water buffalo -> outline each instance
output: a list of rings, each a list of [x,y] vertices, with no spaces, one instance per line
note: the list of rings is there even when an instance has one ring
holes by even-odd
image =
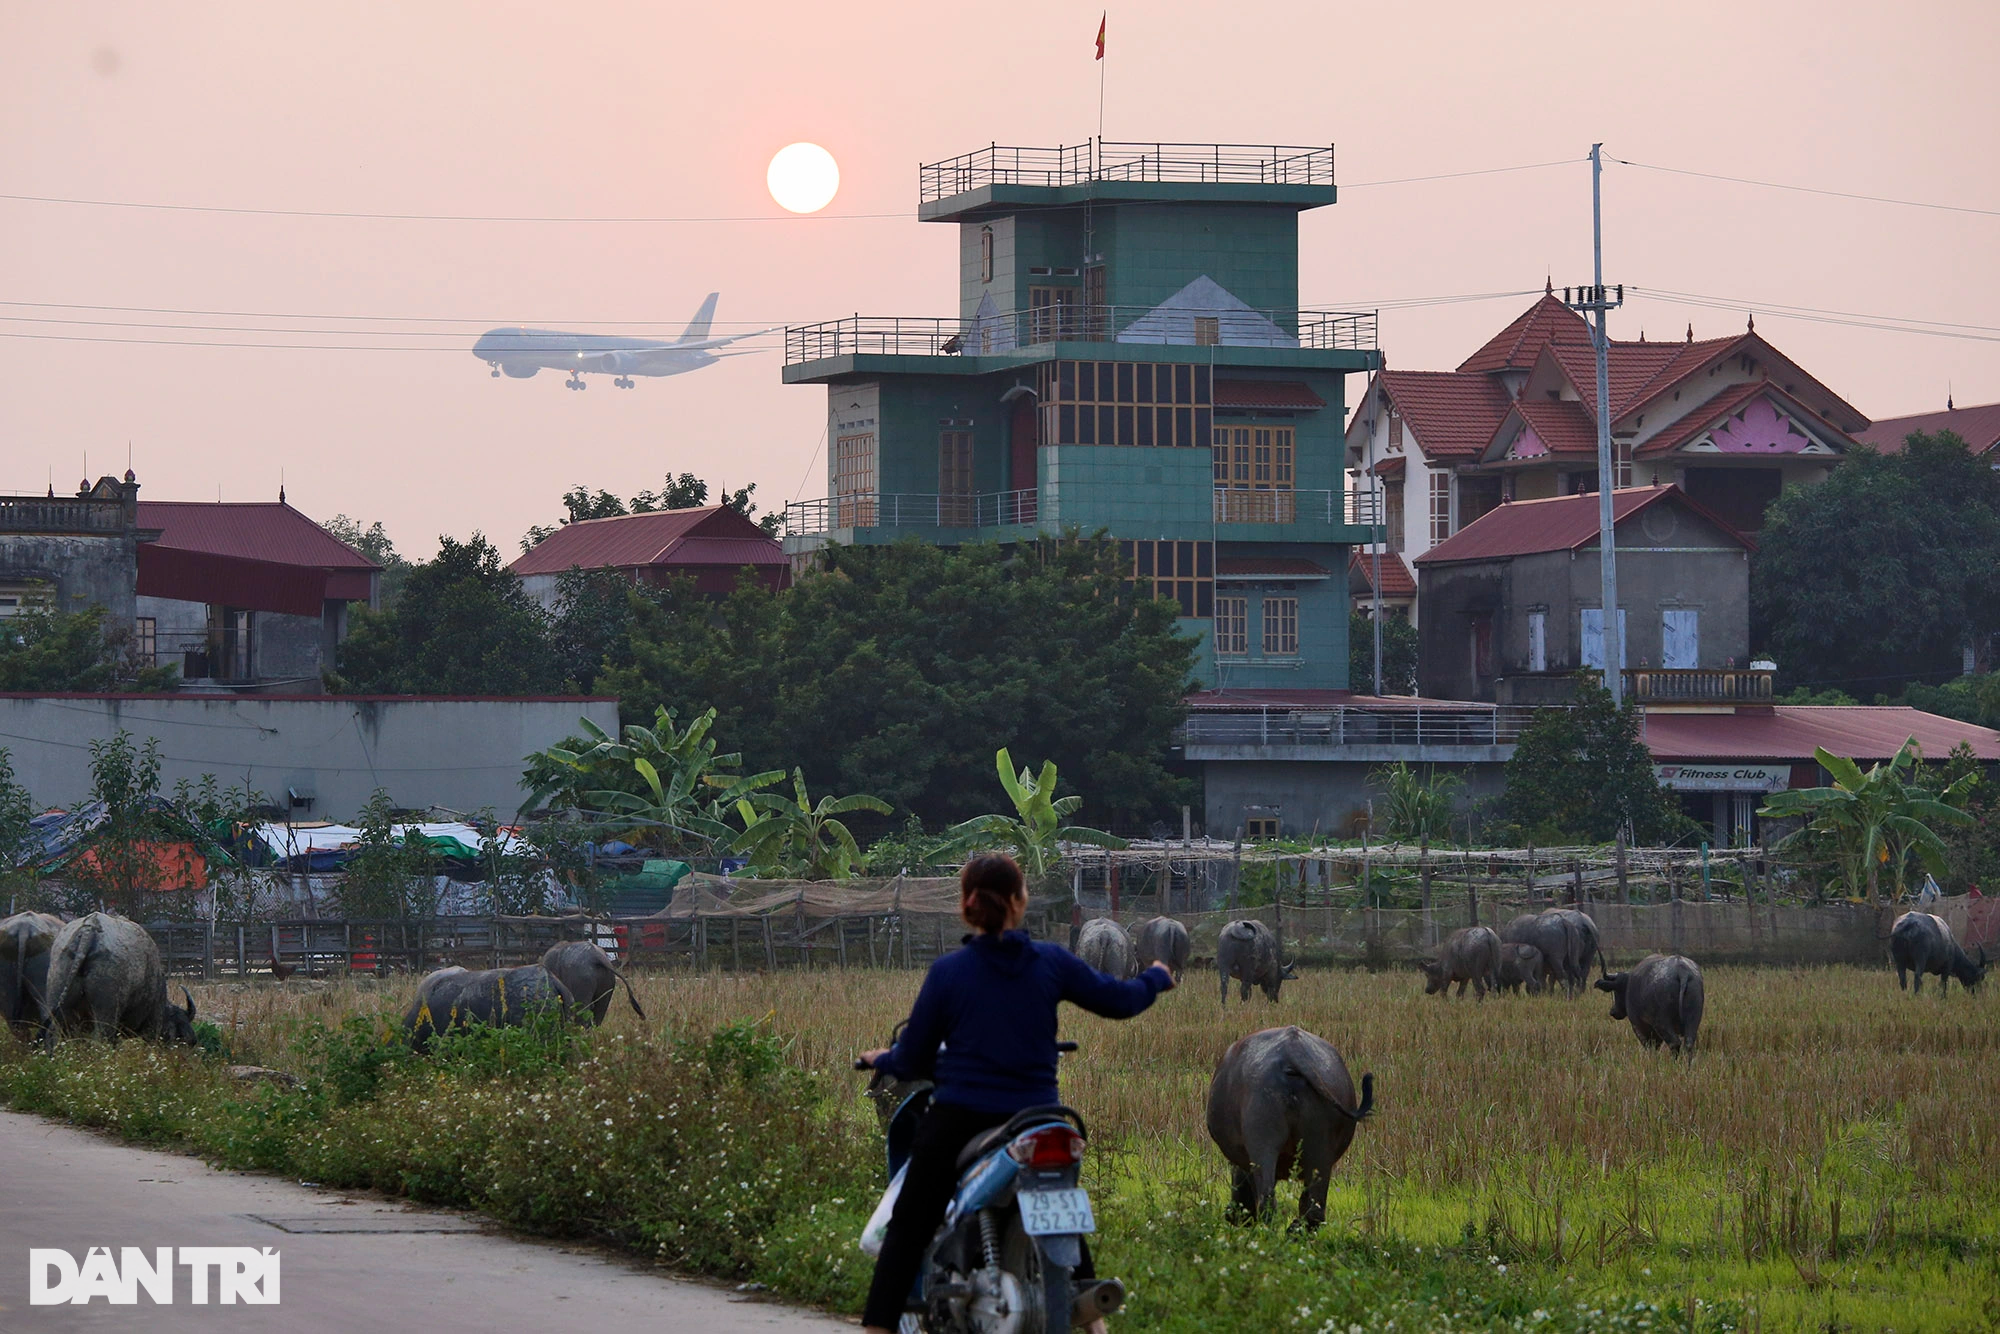
[[[1232,976],[1241,981],[1241,1000],[1247,1003],[1253,984],[1262,988],[1268,999],[1274,1002],[1279,999],[1282,981],[1296,977],[1293,967],[1281,961],[1278,937],[1268,925],[1254,919],[1242,919],[1225,924],[1219,936],[1216,959],[1221,983],[1221,997],[1225,1005]]]
[[[1685,956],[1652,954],[1625,973],[1602,975],[1595,983],[1596,989],[1613,994],[1614,1002],[1609,1016],[1615,1020],[1628,1018],[1638,1040],[1651,1049],[1662,1045],[1693,1059],[1704,1007],[1704,986],[1700,967]]]
[[[1499,933],[1503,944],[1525,944],[1535,947],[1542,955],[1542,974],[1545,985],[1569,981],[1564,968],[1571,951],[1569,927],[1561,919],[1542,914],[1522,914],[1511,920]]]
[[[567,987],[540,963],[513,968],[470,971],[454,965],[425,976],[403,1022],[412,1047],[423,1048],[435,1034],[470,1028],[475,1023],[501,1027],[522,1027],[534,1013],[555,1006],[564,1016],[572,1012],[574,997]]]
[[[1544,961],[1540,950],[1531,944],[1505,943],[1500,946],[1499,989],[1509,991],[1524,989],[1530,994],[1538,994],[1544,987]]]
[[[95,912],[64,925],[53,940],[49,954],[45,1011],[41,1029],[42,1041],[52,1048],[61,1037],[88,1032],[109,1039],[130,1035],[194,1044],[195,1003],[184,987],[185,1008],[172,1005],[168,999],[164,968],[157,946],[144,928],[125,918]]]
[[[1076,953],[1087,965],[1121,980],[1130,978],[1136,974],[1135,954],[1132,940],[1121,925],[1107,917],[1085,922],[1080,930]]]
[[[1141,925],[1135,934],[1134,941],[1138,968],[1142,969],[1155,962],[1166,963],[1177,984],[1184,972],[1190,955],[1190,939],[1186,927],[1177,920],[1164,916],[1156,916]]]
[[[1501,947],[1499,936],[1488,927],[1475,926],[1457,930],[1446,941],[1437,958],[1419,961],[1425,980],[1425,995],[1445,993],[1453,981],[1458,983],[1458,996],[1463,997],[1468,981],[1475,986],[1477,999],[1482,1000],[1489,989],[1498,990]]]
[[[32,1039],[42,1020],[50,950],[63,924],[59,918],[39,912],[21,912],[0,920],[0,1017],[23,1039]]]
[[[1563,927],[1566,953],[1560,965],[1567,992],[1573,996],[1581,994],[1589,980],[1588,974],[1593,962],[1601,959],[1599,935],[1594,919],[1580,910],[1572,908],[1550,908],[1539,914],[1540,919],[1558,921]]]
[[[1223,1054],[1212,1080],[1207,1107],[1207,1131],[1233,1169],[1232,1204],[1250,1218],[1266,1218],[1271,1211],[1276,1181],[1289,1177],[1296,1162],[1304,1169],[1298,1217],[1310,1229],[1324,1222],[1326,1194],[1332,1169],[1349,1148],[1358,1123],[1369,1115],[1373,1104],[1373,1074],[1363,1074],[1358,1105],[1347,1068],[1332,1044],[1295,1026],[1263,1030],[1237,1041]]]
[[[586,941],[570,941],[551,946],[541,958],[541,965],[569,991],[579,1005],[590,1012],[593,1024],[600,1025],[605,1021],[619,982],[624,983],[629,1005],[642,1021],[646,1018],[627,977],[616,968],[608,954],[596,944]]]
[[[1949,981],[1955,976],[1968,991],[1975,988],[1988,972],[1986,951],[1981,947],[1978,963],[1974,962],[1956,941],[1948,924],[1940,916],[1912,911],[1897,918],[1890,933],[1890,952],[1898,977],[1899,989],[1907,986],[1906,973],[1915,973],[1915,993],[1920,995],[1923,977],[1927,974],[1939,975],[1941,994],[1948,991]]]

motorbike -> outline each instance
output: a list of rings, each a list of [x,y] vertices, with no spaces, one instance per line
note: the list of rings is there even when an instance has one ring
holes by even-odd
[[[1080,1114],[1065,1105],[1053,1104],[1020,1110],[1005,1123],[974,1137],[959,1154],[957,1187],[908,1300],[899,1334],[1054,1334],[1116,1311],[1124,1302],[1124,1286],[1116,1279],[1073,1284],[1072,1272],[1081,1260],[1082,1236],[1097,1230],[1088,1195],[1078,1182],[1088,1131]],[[931,1086],[919,1080],[902,1099],[887,1124],[886,1153],[892,1188],[908,1159],[917,1126],[930,1102]],[[1062,1041],[1058,1052],[1075,1052],[1076,1043]]]

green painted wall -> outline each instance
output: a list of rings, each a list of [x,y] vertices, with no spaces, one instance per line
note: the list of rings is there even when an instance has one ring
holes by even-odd
[[[879,379],[878,488],[884,494],[932,495],[938,492],[939,435],[948,428],[973,430],[975,491],[981,494],[1002,490],[1007,445],[1009,410],[998,398],[1017,377],[993,376],[976,378],[914,376]],[[972,420],[971,428],[953,428],[943,425],[943,419]],[[829,495],[832,491],[832,464],[829,458]]]
[[[1154,307],[1204,273],[1252,308],[1295,308],[1298,300],[1297,217],[1291,210],[1239,205],[1178,205],[1120,207],[1099,213],[1099,248],[1106,257],[1108,301],[1115,306]]]

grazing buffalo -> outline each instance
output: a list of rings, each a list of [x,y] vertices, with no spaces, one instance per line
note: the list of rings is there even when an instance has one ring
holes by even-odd
[[[1601,958],[1598,930],[1594,921],[1588,914],[1574,908],[1550,908],[1539,915],[1542,920],[1554,920],[1562,924],[1566,952],[1560,966],[1567,993],[1579,996],[1589,981],[1588,975],[1593,962]]]
[[[1222,929],[1219,937],[1216,960],[1221,982],[1221,996],[1225,1006],[1231,977],[1239,978],[1241,983],[1241,1000],[1247,1003],[1252,985],[1261,987],[1268,999],[1274,1002],[1279,999],[1282,981],[1297,977],[1291,966],[1281,961],[1278,937],[1269,926],[1253,918],[1229,922]]]
[[[1628,1019],[1637,1038],[1650,1049],[1664,1045],[1693,1059],[1704,1008],[1704,988],[1701,970],[1695,962],[1682,956],[1652,954],[1625,973],[1602,975],[1594,987],[1614,995],[1611,1019]]]
[[[1923,978],[1927,973],[1939,976],[1941,994],[1948,992],[1949,981],[1955,976],[1968,991],[1977,987],[1988,971],[1986,952],[1981,946],[1978,963],[1974,962],[1956,941],[1948,924],[1939,916],[1911,911],[1897,918],[1890,933],[1890,954],[1898,975],[1899,988],[1906,988],[1906,973],[1915,973],[1915,993],[1920,994]]]
[[[629,1005],[642,1021],[646,1018],[627,977],[616,968],[608,954],[596,944],[586,941],[570,941],[551,946],[541,958],[541,965],[568,990],[578,1005],[589,1011],[593,1024],[600,1025],[605,1021],[619,982],[624,983]]]
[[[1076,953],[1089,966],[1121,980],[1131,978],[1137,972],[1133,942],[1122,926],[1107,917],[1084,922],[1079,935]]]
[[[1323,1223],[1330,1173],[1350,1146],[1357,1124],[1369,1115],[1373,1104],[1373,1074],[1363,1074],[1358,1105],[1345,1063],[1330,1043],[1296,1026],[1263,1030],[1237,1041],[1224,1054],[1213,1077],[1207,1107],[1207,1131],[1233,1169],[1232,1205],[1251,1219],[1269,1216],[1277,1180],[1288,1178],[1296,1162],[1304,1169],[1298,1217],[1310,1229]]]
[[[1533,946],[1542,955],[1542,973],[1545,984],[1552,986],[1558,982],[1567,983],[1566,962],[1570,954],[1570,930],[1562,920],[1545,915],[1523,914],[1511,920],[1499,933],[1503,944],[1523,944]]]
[[[1177,920],[1164,916],[1157,916],[1140,925],[1134,937],[1137,966],[1141,970],[1155,962],[1166,964],[1177,984],[1184,973],[1190,954],[1190,938],[1186,927]]]
[[[1498,985],[1501,990],[1512,991],[1524,989],[1530,994],[1538,994],[1544,988],[1544,961],[1541,952],[1533,945],[1514,943],[1503,943],[1500,948],[1499,978]]]
[[[1453,981],[1458,983],[1458,996],[1463,998],[1468,982],[1475,986],[1477,999],[1482,1000],[1489,989],[1498,990],[1501,949],[1501,941],[1496,933],[1481,925],[1456,930],[1447,940],[1437,958],[1419,961],[1425,975],[1425,995],[1445,993]]]
[[[410,1043],[421,1050],[435,1034],[470,1028],[474,1023],[506,1028],[523,1026],[532,1015],[553,1007],[566,1016],[573,1011],[574,997],[567,987],[540,963],[513,968],[470,971],[454,965],[425,976],[403,1021]]]
[[[86,1033],[109,1039],[130,1035],[194,1044],[195,1003],[184,987],[185,1008],[169,1003],[164,968],[157,946],[144,928],[125,918],[95,912],[64,925],[54,938],[49,952],[42,1040],[52,1048],[60,1037]]]
[[[21,912],[0,920],[0,1016],[22,1039],[31,1039],[42,1022],[50,949],[63,924],[59,918],[39,912]]]

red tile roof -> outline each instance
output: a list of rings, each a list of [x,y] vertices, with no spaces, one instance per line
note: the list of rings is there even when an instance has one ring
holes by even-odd
[[[1578,549],[1594,543],[1599,535],[1599,500],[1595,493],[1554,498],[1503,503],[1415,559],[1418,565],[1487,560]],[[1613,493],[1614,523],[1618,523],[1671,496],[1675,502],[1702,516],[1752,551],[1755,544],[1723,520],[1670,484],[1652,487],[1619,489]]]
[[[324,570],[372,571],[381,567],[330,534],[318,524],[284,502],[176,502],[139,500],[138,527],[159,530],[158,547]]]
[[[1523,399],[1514,405],[1524,421],[1551,453],[1562,454],[1588,454],[1594,457],[1597,445],[1596,422],[1578,401],[1534,401]]]
[[[1406,468],[1406,457],[1402,455],[1395,455],[1381,460],[1374,464],[1368,471],[1385,478],[1403,474]]]
[[[1607,355],[1609,385],[1614,420],[1726,353],[1748,335],[1684,343],[1612,342]],[[1587,344],[1551,344],[1548,350],[1581,395],[1586,411],[1596,413],[1595,351]]]
[[[1213,385],[1213,404],[1218,409],[1318,410],[1326,406],[1325,401],[1305,384],[1293,381],[1241,380],[1217,378]]]
[[[1910,433],[1952,431],[1961,437],[1976,456],[2000,447],[2000,402],[1950,410],[1910,415],[1877,421],[1853,437],[1885,454],[1901,452]]]
[[[1382,596],[1386,599],[1413,598],[1418,594],[1416,580],[1400,553],[1386,552],[1381,554]],[[1372,579],[1375,560],[1374,554],[1357,550],[1351,555],[1349,565],[1350,585],[1358,593],[1373,595]]]
[[[1928,759],[1941,760],[1960,742],[1968,743],[1980,760],[2000,760],[2000,732],[1902,706],[1777,706],[1767,713],[1705,714],[1647,713],[1644,740],[1658,760],[1741,760],[1810,761],[1816,746],[1866,764],[1890,759],[1908,737],[1915,736]]]
[[[1551,294],[1546,294],[1459,366],[1458,371],[1485,374],[1507,369],[1526,369],[1533,365],[1543,347],[1552,341],[1589,342],[1589,328],[1583,317],[1571,310]]]
[[[1330,571],[1312,560],[1301,557],[1273,556],[1250,556],[1246,557],[1219,557],[1216,562],[1217,578],[1274,578],[1287,579],[1328,577]]]
[[[1477,457],[1491,441],[1512,402],[1500,383],[1485,375],[1452,372],[1386,371],[1379,372],[1378,385],[1400,412],[1427,458]]]
[[[759,550],[775,554],[775,560],[750,559],[740,551],[731,551],[731,564],[784,563],[781,544],[761,532],[753,522],[727,506],[710,506],[582,521],[564,525],[511,564],[514,573],[521,576],[560,573],[577,566],[586,569],[632,569],[659,564],[688,564],[670,559],[675,543],[687,538],[721,539],[756,544]]]

